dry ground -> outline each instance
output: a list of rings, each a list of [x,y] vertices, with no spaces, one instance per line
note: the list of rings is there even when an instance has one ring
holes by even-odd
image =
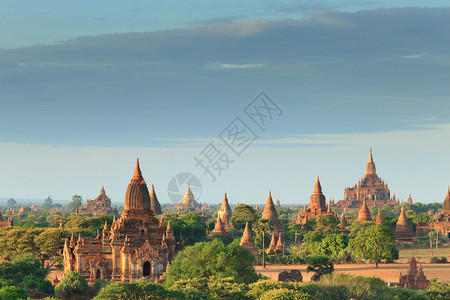
[[[380,264],[377,269],[374,264],[365,263],[351,264],[335,264],[335,271],[339,273],[344,273],[353,275],[374,276],[381,278],[385,281],[398,282],[400,273],[405,274],[408,269],[408,262],[413,253],[419,264],[422,264],[423,270],[428,279],[436,278],[444,282],[450,283],[450,263],[442,264],[430,264],[431,252],[430,248],[408,248],[404,249],[400,249],[399,255],[400,259],[394,264]],[[302,273],[305,282],[309,282],[312,275],[312,273],[306,273],[306,269],[307,265],[289,265],[285,266],[281,265],[268,265],[265,269],[260,266],[256,266],[256,271],[275,280],[277,280],[279,273],[285,270],[299,269]],[[441,257],[444,256],[450,261],[450,247],[446,246],[438,249],[439,250],[433,249],[433,256]]]
[[[371,276],[375,276],[380,278],[385,281],[398,282],[400,273],[405,274],[408,269],[408,263],[397,263],[393,264],[380,264],[376,269],[374,264],[335,264],[335,272],[354,275]],[[306,265],[289,265],[285,266],[277,265],[268,265],[265,269],[260,266],[256,266],[256,271],[275,280],[277,280],[279,273],[285,270],[299,269],[302,273],[304,282],[309,282],[312,275],[312,273],[306,273]],[[438,278],[440,280],[444,282],[450,283],[450,264],[422,264],[423,270],[428,279]]]

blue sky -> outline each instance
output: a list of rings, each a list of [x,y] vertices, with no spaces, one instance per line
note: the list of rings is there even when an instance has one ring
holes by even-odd
[[[210,1],[180,2],[124,1],[81,1],[71,4],[59,1],[0,1],[0,192],[0,197],[43,199],[50,195],[55,199],[70,199],[73,194],[81,194],[84,199],[97,197],[102,184],[113,201],[122,202],[137,157],[141,158],[142,171],[148,183],[154,183],[161,202],[168,202],[167,185],[171,178],[181,172],[191,172],[201,180],[203,189],[200,201],[219,202],[227,191],[231,202],[264,203],[269,188],[284,203],[306,204],[312,192],[316,176],[320,176],[326,198],[342,199],[344,187],[354,184],[364,173],[369,147],[373,148],[379,175],[389,184],[391,191],[405,200],[410,192],[414,200],[425,202],[441,202],[450,183],[448,150],[450,145],[449,57],[450,9],[446,1],[316,1],[271,1],[214,3]],[[236,156],[218,136],[237,116],[252,129],[257,138],[240,156]],[[196,164],[194,158],[212,141],[233,161],[214,183]],[[244,109],[262,90],[283,110],[261,129],[245,114]]]

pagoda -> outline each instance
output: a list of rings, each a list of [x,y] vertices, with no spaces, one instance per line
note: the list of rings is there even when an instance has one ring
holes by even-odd
[[[346,218],[344,214],[344,212],[343,212],[341,217],[339,226],[341,231],[345,230],[348,225],[347,219]]]
[[[232,211],[228,201],[227,195],[225,192],[224,196],[224,200],[223,198],[222,204],[218,211],[218,216],[221,220],[223,223],[225,227],[225,230],[228,231],[233,227],[232,222],[231,224]]]
[[[430,282],[426,277],[421,266],[417,270],[417,262],[413,255],[409,263],[409,268],[406,275],[402,275],[400,272],[399,282],[399,286],[414,289],[412,288],[423,289],[427,289],[430,284]]]
[[[365,176],[356,184],[352,187],[347,187],[344,192],[344,199],[337,202],[336,205],[337,209],[341,211],[345,208],[348,209],[359,209],[363,204],[364,199],[369,207],[373,207],[376,205],[381,207],[388,203],[394,205],[398,202],[394,199],[390,199],[390,192],[388,186],[376,173],[376,168],[372,154],[372,149],[370,149],[369,159],[366,168]]]
[[[127,189],[121,219],[114,218],[110,229],[106,222],[102,233],[95,238],[82,238],[80,234],[76,243],[74,237],[65,240],[63,252],[64,260],[64,274],[75,270],[91,284],[100,278],[104,280],[131,282],[143,277],[158,278],[165,272],[170,259],[174,257],[176,241],[169,223],[167,229],[156,219],[151,204],[150,196],[139,166],[139,160],[137,160],[135,170]]]
[[[86,206],[82,206],[80,207],[78,212],[81,214],[91,213],[96,216],[97,215],[116,215],[118,214],[116,209],[111,206],[111,200],[106,194],[103,185],[100,191],[100,195],[98,196],[93,200],[88,199],[86,202]]]
[[[284,233],[284,229],[281,224],[281,223],[278,218],[278,214],[276,210],[272,199],[271,192],[270,190],[268,196],[263,212],[262,213],[262,219],[266,219],[272,222],[273,224],[273,231],[277,239],[280,234],[282,237],[283,242],[285,239]]]
[[[151,208],[156,216],[162,214],[161,207],[156,195],[155,188],[154,190],[154,186],[152,183],[151,188],[149,194],[150,196]]]
[[[176,208],[179,209],[187,208],[197,210],[197,209],[201,209],[202,205],[198,203],[195,199],[190,187],[189,183],[186,191],[184,195],[182,200],[177,204]]]
[[[411,228],[409,226],[409,222],[406,217],[403,206],[397,222],[396,228],[394,231],[395,238],[396,242],[400,243],[401,242],[406,242],[411,243],[415,235]]]
[[[382,217],[380,213],[380,208],[378,208],[378,215],[377,213],[375,224],[378,225],[382,225],[383,222]]]
[[[322,188],[318,176],[317,177],[316,182],[313,193],[310,197],[310,204],[307,209],[305,205],[303,212],[297,217],[297,219],[293,222],[296,224],[302,224],[306,223],[306,219],[310,217],[314,217],[320,215],[328,214],[332,214],[330,206],[327,206],[325,197],[322,192]]]
[[[365,202],[365,200],[363,200],[363,204],[359,212],[358,217],[356,220],[356,222],[361,222],[372,221],[371,215],[369,210]]]
[[[256,247],[255,246],[254,241],[252,237],[248,222],[246,222],[246,227],[245,227],[243,235],[240,242],[240,246],[245,248],[251,252],[253,256],[258,254],[258,251]]]

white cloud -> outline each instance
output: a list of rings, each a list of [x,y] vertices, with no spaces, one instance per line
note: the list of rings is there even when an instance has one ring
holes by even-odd
[[[218,63],[214,63],[206,66],[205,69],[244,69],[263,68],[264,66],[264,64],[236,64]]]

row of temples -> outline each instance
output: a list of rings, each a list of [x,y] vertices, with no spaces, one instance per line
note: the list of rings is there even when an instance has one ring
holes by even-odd
[[[152,200],[145,181],[143,177],[137,160],[135,171],[126,191],[124,207],[120,220],[115,218],[110,229],[106,223],[102,233],[93,239],[82,238],[79,236],[76,243],[73,234],[70,240],[66,239],[63,252],[64,258],[64,272],[76,271],[90,283],[94,283],[99,278],[105,280],[129,282],[145,276],[158,279],[166,270],[168,264],[175,254],[176,241],[170,224],[165,228],[163,222],[156,219],[152,204]]]

